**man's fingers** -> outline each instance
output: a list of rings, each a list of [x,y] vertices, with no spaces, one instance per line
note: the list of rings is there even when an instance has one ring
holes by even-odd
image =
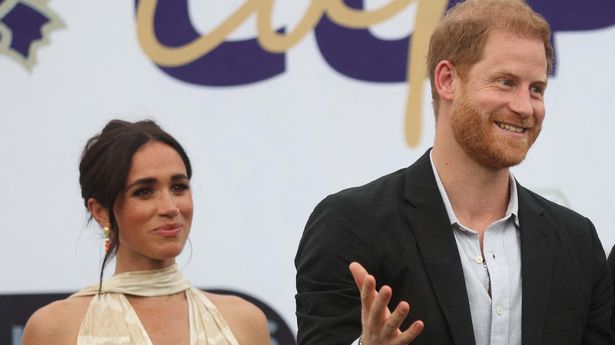
[[[362,289],[365,278],[368,274],[368,272],[364,269],[362,265],[357,262],[353,262],[349,265],[349,269],[352,275],[359,290],[361,290]]]
[[[413,341],[423,330],[423,325],[422,321],[416,321],[404,332],[400,332],[399,328],[409,313],[410,307],[407,302],[400,302],[392,314],[388,308],[388,306],[392,296],[392,291],[390,287],[384,285],[377,293],[375,278],[367,272],[363,266],[356,262],[349,264],[349,269],[360,292],[362,308],[362,313],[363,333],[366,337],[371,339],[374,335],[379,334],[377,337],[392,340],[394,336],[396,344],[407,344]]]
[[[378,327],[382,325],[386,319],[388,315],[388,304],[392,295],[392,289],[386,285],[381,287],[374,300],[371,309],[369,316],[368,321],[372,326],[376,326]]]
[[[424,324],[422,321],[418,320],[418,321],[413,322],[408,329],[403,332],[402,333],[398,339],[400,340],[400,344],[408,344],[415,340],[421,333],[422,332],[424,328]]]
[[[368,274],[367,270],[363,266],[357,262],[353,262],[349,265],[349,269],[358,288],[360,293],[362,308],[362,320],[364,324],[367,320],[367,318],[371,311],[372,304],[374,300],[376,295],[375,286],[375,278]]]
[[[387,320],[384,326],[387,333],[392,333],[398,330],[403,322],[406,318],[409,312],[410,308],[409,304],[407,302],[401,301],[391,315]]]
[[[375,278],[368,274],[365,278],[362,285],[360,293],[361,297],[362,309],[362,319],[364,323],[369,320],[367,319],[372,311],[372,307],[375,299],[377,296],[375,289]]]

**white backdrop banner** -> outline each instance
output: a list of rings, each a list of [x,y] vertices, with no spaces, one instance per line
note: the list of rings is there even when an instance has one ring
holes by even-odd
[[[410,164],[432,145],[434,122],[424,64],[428,35],[454,0],[351,0],[312,1],[232,0],[49,1],[39,0],[0,0],[0,163],[2,240],[0,294],[70,292],[96,281],[103,254],[102,234],[95,222],[90,223],[80,195],[77,166],[84,143],[110,119],[154,119],[182,143],[192,159],[195,214],[190,243],[178,261],[186,276],[198,287],[236,291],[258,299],[280,315],[293,334],[296,329],[294,310],[294,255],[307,218],[317,202],[332,192],[364,183]],[[534,0],[528,2],[551,22],[557,63],[546,94],[547,115],[542,134],[525,161],[513,173],[523,185],[592,219],[607,251],[615,242],[615,163],[612,158],[615,139],[615,1]]]

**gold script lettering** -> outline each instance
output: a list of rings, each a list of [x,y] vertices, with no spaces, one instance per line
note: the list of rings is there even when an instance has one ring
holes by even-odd
[[[420,142],[423,89],[423,84],[426,74],[426,55],[431,34],[444,13],[448,0],[394,0],[379,8],[372,10],[359,10],[349,7],[341,0],[313,0],[302,18],[292,31],[282,34],[275,31],[272,26],[272,16],[274,0],[248,0],[216,28],[209,33],[179,47],[169,47],[159,43],[154,30],[154,16],[158,2],[157,0],[141,0],[137,9],[137,33],[142,49],[156,64],[167,67],[174,67],[189,63],[203,56],[223,43],[226,37],[251,15],[257,14],[257,38],[263,49],[273,52],[282,52],[287,51],[303,39],[316,25],[325,13],[333,21],[343,26],[356,29],[363,28],[385,21],[397,14],[412,3],[418,1],[414,33],[409,47],[407,75],[409,85],[404,127],[406,142],[411,147],[417,146]]]
[[[427,64],[426,66],[427,54],[431,35],[440,21],[445,11],[449,0],[425,0],[419,2],[417,12],[414,31],[408,54],[409,59],[407,71],[407,79],[409,84],[405,115],[404,128],[406,143],[411,147],[415,147],[419,145],[421,137],[424,81],[427,74]]]

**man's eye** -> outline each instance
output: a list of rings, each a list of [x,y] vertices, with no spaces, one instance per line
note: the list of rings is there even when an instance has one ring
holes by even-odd
[[[531,87],[531,92],[536,94],[543,95],[544,91],[543,88],[536,86]]]
[[[511,80],[507,79],[502,79],[501,81],[500,79],[500,84],[502,84],[504,86],[509,87],[513,86],[513,82]]]

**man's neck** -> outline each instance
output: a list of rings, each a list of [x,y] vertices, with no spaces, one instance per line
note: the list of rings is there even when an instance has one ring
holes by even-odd
[[[483,167],[475,161],[459,148],[455,150],[450,148],[443,149],[434,144],[432,155],[434,163],[456,216],[461,224],[479,232],[482,241],[483,234],[487,227],[505,216],[510,196],[509,188],[510,174],[507,168],[494,170]]]

